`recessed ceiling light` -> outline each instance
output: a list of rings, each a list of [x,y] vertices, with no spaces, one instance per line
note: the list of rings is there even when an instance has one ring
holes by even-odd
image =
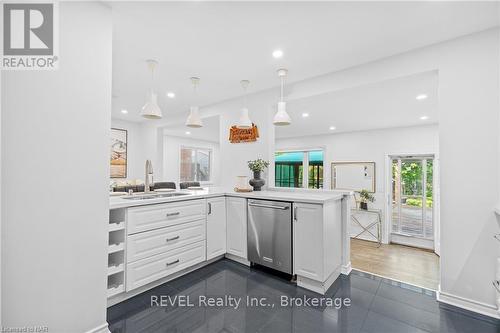
[[[190,131],[186,131],[185,133],[186,135],[190,135],[192,133]]]
[[[419,100],[424,100],[428,98],[429,97],[425,94],[420,94],[416,96],[416,99]]]
[[[336,129],[336,127],[335,126],[331,126],[330,125],[329,130],[333,130],[332,131]]]
[[[305,118],[309,117],[309,113],[302,113],[302,117]]]
[[[426,120],[430,117],[426,116],[421,116],[420,119],[422,120]]]
[[[128,114],[128,110],[124,109],[122,109],[121,112],[123,114]]]
[[[167,92],[167,97],[172,99],[175,98],[175,93],[173,92]]]
[[[283,54],[283,51],[278,49],[279,50],[274,50],[272,54],[274,58],[282,58]]]

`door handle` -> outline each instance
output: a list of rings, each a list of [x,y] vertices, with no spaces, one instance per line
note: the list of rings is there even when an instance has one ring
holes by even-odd
[[[210,202],[208,203],[208,207],[209,211],[208,209],[208,215],[211,215],[212,211],[212,206]]]
[[[180,260],[178,259],[172,262],[168,263],[166,263],[166,265],[167,267],[173,265],[177,263],[179,263]]]
[[[293,220],[297,222],[297,215],[298,207],[294,206],[293,219]]]
[[[172,213],[167,213],[166,216],[168,217],[180,215],[180,212],[176,212]]]
[[[248,204],[249,206],[258,207],[267,208],[283,210],[286,210],[290,207],[286,206],[276,206],[272,205],[258,204],[250,203]]]
[[[181,237],[179,235],[171,238],[167,238],[166,241],[167,242],[173,241],[178,239]]]

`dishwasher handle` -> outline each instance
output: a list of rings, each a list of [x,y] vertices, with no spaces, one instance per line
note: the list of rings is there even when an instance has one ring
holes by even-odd
[[[287,206],[280,206],[270,205],[262,204],[250,203],[247,205],[255,207],[269,208],[273,209],[286,210],[290,208]]]

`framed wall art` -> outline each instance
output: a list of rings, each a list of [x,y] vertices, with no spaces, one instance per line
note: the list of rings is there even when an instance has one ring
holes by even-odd
[[[127,130],[121,129],[113,128],[111,129],[110,146],[110,178],[127,178]]]

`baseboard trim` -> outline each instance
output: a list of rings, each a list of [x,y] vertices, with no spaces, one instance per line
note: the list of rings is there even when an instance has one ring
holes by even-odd
[[[232,260],[244,265],[249,266],[250,266],[250,261],[247,260],[247,259],[234,255],[227,253],[225,254],[225,258]]]
[[[108,327],[108,323],[107,322],[103,324],[88,331],[85,333],[110,333],[110,331]]]
[[[349,261],[350,262],[346,265],[342,265],[341,270],[341,274],[345,275],[349,275],[351,273],[352,269],[351,262]]]
[[[441,291],[440,285],[436,293],[437,299],[439,302],[454,306],[460,308],[483,315],[497,319],[500,319],[500,314],[498,310],[494,306],[462,297]]]

